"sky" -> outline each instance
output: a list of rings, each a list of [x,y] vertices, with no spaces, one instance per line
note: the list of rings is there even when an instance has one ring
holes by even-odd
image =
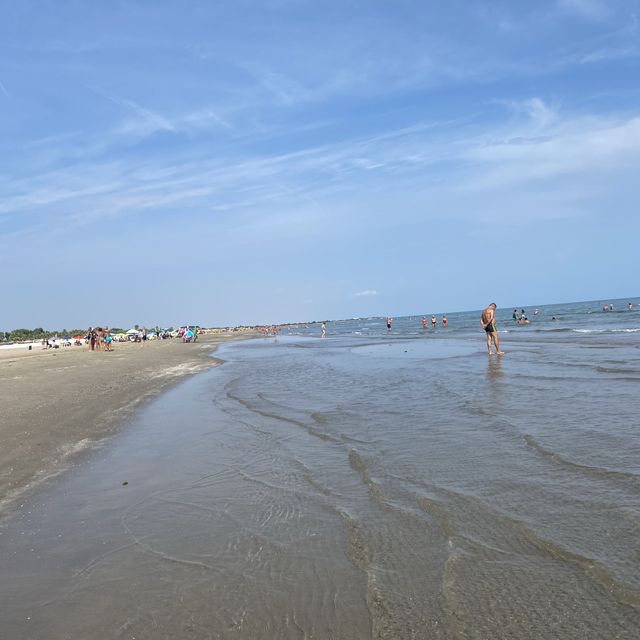
[[[113,0],[107,3],[76,0],[0,1],[0,328],[202,324],[216,326],[478,309],[493,300],[501,307],[638,296],[640,206],[640,0],[431,1],[423,0],[255,0]]]

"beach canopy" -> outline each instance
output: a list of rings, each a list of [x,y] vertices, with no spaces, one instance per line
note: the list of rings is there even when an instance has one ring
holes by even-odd
[[[131,329],[126,332],[129,335],[138,334],[139,332],[140,331],[135,329]]]

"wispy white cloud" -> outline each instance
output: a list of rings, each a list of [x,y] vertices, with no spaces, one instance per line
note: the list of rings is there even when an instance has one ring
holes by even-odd
[[[606,172],[630,166],[637,166],[640,161],[640,117],[618,120],[609,120],[590,117],[582,117],[558,123],[547,138],[533,139],[523,142],[523,138],[515,138],[516,144],[509,140],[500,141],[481,147],[467,149],[469,158],[482,164],[483,170],[478,172],[470,184],[476,188],[503,188],[517,184],[534,183],[544,179],[550,179],[597,170],[601,176]]]
[[[598,170],[602,173],[640,161],[640,118],[606,118],[587,116],[570,116],[552,108],[538,97],[529,100],[506,102],[512,112],[523,115],[523,119],[496,123],[491,127],[455,123],[419,124],[306,148],[291,153],[249,154],[237,159],[199,157],[182,152],[174,157],[147,157],[143,164],[135,156],[97,162],[84,159],[81,164],[22,178],[8,177],[0,185],[4,196],[0,214],[21,214],[25,228],[47,215],[70,224],[87,224],[104,217],[141,215],[153,210],[180,209],[213,216],[231,212],[241,213],[268,230],[270,224],[283,228],[287,220],[323,216],[328,202],[334,212],[339,200],[354,214],[387,197],[410,210],[434,199],[427,194],[439,193],[440,203],[459,202],[467,191],[491,193],[527,186],[535,190],[541,181]],[[450,206],[439,205],[439,211],[452,210]]]
[[[598,63],[607,61],[624,60],[636,58],[640,58],[640,46],[609,47],[599,48],[584,55],[580,60],[581,64]]]
[[[126,113],[125,117],[111,129],[110,134],[115,137],[122,136],[131,136],[141,138],[163,131],[175,133],[180,132],[195,131],[214,127],[228,129],[233,129],[233,125],[216,110],[208,106],[194,109],[176,116],[169,116],[142,105],[131,99],[117,96],[94,87],[91,89],[111,102],[123,108]],[[102,143],[98,148],[103,148],[108,141],[103,138]]]
[[[132,100],[110,96],[106,96],[113,102],[125,108],[132,113],[132,117],[127,118],[115,129],[115,133],[128,134],[134,134],[143,136],[160,131],[174,131],[175,129],[171,120],[157,113],[138,104]]]
[[[588,19],[598,21],[606,19],[610,14],[610,9],[605,3],[600,0],[558,0],[558,6],[561,10],[574,13]]]
[[[527,116],[537,129],[544,130],[558,120],[559,116],[558,109],[547,104],[543,100],[538,97],[534,97],[526,100],[507,102],[517,112],[523,113]]]
[[[354,294],[355,297],[370,297],[379,295],[379,292],[376,290],[364,290]]]

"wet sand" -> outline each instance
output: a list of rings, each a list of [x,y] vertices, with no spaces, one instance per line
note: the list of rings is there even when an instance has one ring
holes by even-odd
[[[219,343],[244,337],[236,333],[203,335],[196,344],[185,344],[178,340],[150,341],[146,343],[116,343],[112,352],[90,352],[87,347],[69,347],[52,350],[0,349],[0,387],[2,391],[2,418],[0,426],[0,519],[19,504],[28,492],[71,465],[85,449],[94,447],[116,433],[131,415],[134,409],[183,377],[207,369],[221,363],[210,355]]]

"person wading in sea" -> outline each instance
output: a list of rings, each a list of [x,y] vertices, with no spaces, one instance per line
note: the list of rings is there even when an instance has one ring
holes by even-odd
[[[492,351],[492,340],[494,344],[496,352],[499,356],[505,354],[500,348],[499,338],[495,322],[495,310],[498,306],[494,303],[491,303],[488,307],[483,310],[481,318],[481,323],[486,333],[488,354],[491,355]]]

